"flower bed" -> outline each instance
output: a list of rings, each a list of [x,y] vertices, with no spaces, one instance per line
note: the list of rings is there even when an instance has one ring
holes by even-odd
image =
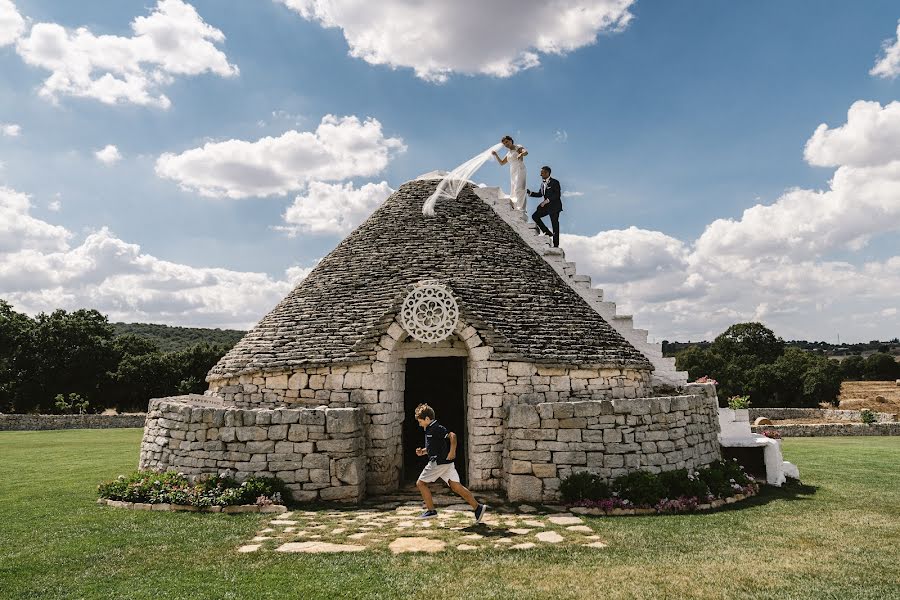
[[[144,510],[171,510],[233,513],[242,512],[285,512],[284,503],[290,500],[290,495],[283,481],[273,477],[251,477],[241,482],[225,474],[197,478],[191,483],[183,473],[144,471],[138,471],[128,476],[122,475],[98,486],[98,503],[116,507]]]
[[[644,471],[637,471],[606,481],[597,475],[586,472],[574,473],[561,481],[560,491],[563,501],[574,512],[581,514],[620,515],[666,514],[710,510],[748,498],[758,493],[758,485],[736,461],[719,461],[699,470],[680,469],[656,474]]]

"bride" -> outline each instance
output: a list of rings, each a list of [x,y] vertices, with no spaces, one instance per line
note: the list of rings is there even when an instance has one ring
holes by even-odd
[[[526,207],[526,170],[523,158],[528,155],[527,149],[520,145],[516,145],[511,137],[507,135],[502,138],[501,143],[509,150],[505,157],[501,159],[496,151],[491,152],[500,165],[510,164],[510,197],[513,208],[524,211]]]

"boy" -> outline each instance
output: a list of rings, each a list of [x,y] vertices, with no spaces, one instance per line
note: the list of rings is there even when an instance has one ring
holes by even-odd
[[[441,479],[448,484],[452,491],[464,499],[474,510],[476,524],[481,521],[488,506],[476,502],[472,493],[462,485],[454,464],[457,445],[457,436],[438,423],[433,409],[428,404],[419,404],[415,410],[415,417],[418,423],[425,431],[425,448],[416,448],[416,455],[429,457],[429,462],[420,475],[416,484],[423,498],[427,510],[419,517],[425,519],[437,516],[428,483]]]

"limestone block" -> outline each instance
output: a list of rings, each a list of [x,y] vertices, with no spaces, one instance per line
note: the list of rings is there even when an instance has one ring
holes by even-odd
[[[521,404],[510,406],[508,422],[508,428],[520,428],[524,429],[531,428],[536,428],[540,426],[540,418],[533,405]]]
[[[309,480],[313,483],[330,483],[330,472],[328,468],[323,469],[309,469]]]
[[[246,445],[247,452],[255,454],[274,452],[275,446],[275,442],[270,440],[265,441],[248,441]]]
[[[605,443],[616,442],[614,443],[622,442],[622,434],[621,430],[617,429],[604,429],[603,432],[603,442]]]
[[[532,474],[532,463],[525,461],[515,460],[511,460],[509,468],[509,473],[514,474]]]
[[[265,385],[267,389],[274,390],[281,390],[288,389],[288,374],[282,374],[284,375],[267,376]]]
[[[582,465],[586,464],[586,454],[583,452],[576,451],[574,452],[555,452],[553,455],[553,462],[556,464]]]
[[[570,377],[566,376],[552,376],[550,383],[550,390],[559,392],[560,391],[571,391],[571,382]]]
[[[271,440],[283,440],[287,438],[288,429],[289,425],[280,424],[278,425],[270,425],[268,428],[268,438]]]
[[[309,380],[309,376],[304,372],[296,372],[289,377],[288,382],[287,389],[294,390],[300,390],[306,387]]]
[[[289,455],[294,454],[294,443],[287,441],[276,441],[274,451],[277,454]]]
[[[254,426],[247,427],[240,427],[235,429],[236,436],[239,441],[262,441],[267,439],[268,433],[266,428]]]
[[[304,425],[319,425],[324,426],[326,418],[324,409],[309,409],[300,411],[299,418],[299,424]]]
[[[587,423],[585,418],[576,418],[563,418],[559,420],[559,427],[562,429],[583,429],[587,427]]]
[[[350,439],[328,440],[320,440],[315,443],[317,451],[330,453],[333,452],[354,452],[360,449],[361,445],[361,440],[358,438],[348,438]]]
[[[509,439],[508,446],[510,450],[523,450],[527,451],[536,449],[536,442],[531,440],[517,439]],[[548,447],[543,449],[549,449]]]
[[[540,441],[536,443],[536,449],[540,450],[561,451],[567,451],[572,449],[568,443],[555,441]]]
[[[606,455],[604,462],[604,466],[607,468],[620,468],[624,466],[625,460],[623,455]]]
[[[326,431],[331,434],[336,433],[351,433],[360,429],[360,414],[357,409],[347,408],[341,409],[329,409],[325,411],[326,417]]]
[[[542,499],[543,485],[541,479],[528,475],[510,475],[507,487],[507,495],[510,501],[515,502],[540,502]]]
[[[574,403],[557,403],[553,405],[553,418],[557,419],[561,419],[570,418],[574,417]]]
[[[292,424],[289,428],[287,439],[293,442],[302,442],[308,440],[308,430],[307,426],[303,425],[296,424]]]
[[[582,429],[560,429],[557,435],[557,441],[562,442],[582,442]]]
[[[536,370],[538,375],[545,376],[565,376],[568,369],[561,367],[537,366]]]
[[[544,479],[549,478],[555,478],[557,473],[557,466],[554,464],[545,464],[537,463],[532,465],[533,469],[534,476]]]
[[[356,486],[363,482],[365,475],[365,457],[355,457],[351,458],[338,459],[334,461],[334,474],[341,482]]]
[[[470,349],[470,357],[472,361],[488,361],[493,353],[493,347],[489,346],[481,346]]]
[[[675,449],[674,443],[670,441],[663,440],[657,442],[656,445],[659,452],[669,452]]]
[[[536,370],[533,364],[522,362],[509,362],[507,369],[509,376],[516,377],[531,376]]]
[[[488,394],[481,396],[481,404],[482,408],[498,408],[502,406],[502,396],[492,394]]]

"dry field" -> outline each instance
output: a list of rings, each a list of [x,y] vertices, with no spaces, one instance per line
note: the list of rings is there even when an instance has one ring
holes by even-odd
[[[840,397],[839,409],[858,410],[866,408],[878,412],[900,413],[900,385],[893,381],[848,381],[842,383]]]

